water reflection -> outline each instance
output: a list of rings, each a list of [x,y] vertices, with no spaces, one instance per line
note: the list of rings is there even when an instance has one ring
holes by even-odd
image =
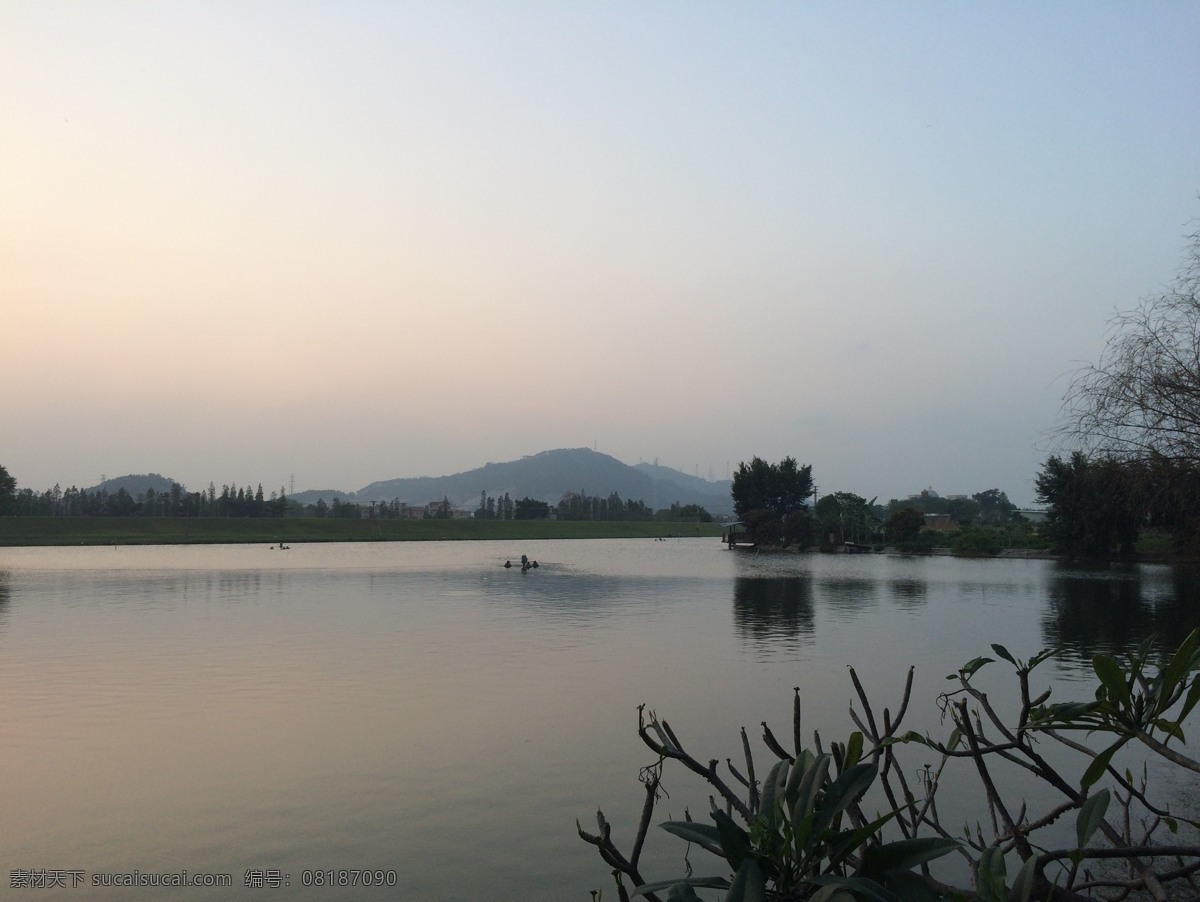
[[[878,579],[855,576],[838,575],[818,579],[822,601],[827,602],[831,608],[838,609],[848,613],[859,612],[876,604],[877,600],[876,596],[880,583]]]
[[[0,570],[0,632],[7,626],[11,593],[11,575],[9,571],[5,570]]]
[[[783,640],[811,639],[814,629],[813,583],[809,576],[792,576],[788,577],[736,577],[734,583],[734,624],[739,636],[762,646],[776,644]]]
[[[628,783],[646,761],[629,727],[637,702],[648,700],[676,716],[702,750],[716,751],[742,726],[765,718],[778,727],[793,685],[805,685],[808,723],[843,728],[847,662],[884,697],[911,662],[919,665],[910,727],[922,729],[940,678],[997,641],[1024,658],[1046,645],[1067,643],[1081,656],[1101,648],[1118,650],[1153,630],[1176,638],[1200,619],[1196,575],[1159,567],[1084,573],[1041,561],[969,561],[872,555],[750,555],[727,552],[708,539],[671,542],[419,543],[300,547],[286,555],[239,547],[5,550],[0,560],[0,696],[7,730],[0,830],[14,837],[18,860],[46,861],[60,848],[74,848],[83,867],[160,869],[180,855],[193,870],[283,869],[387,861],[405,872],[411,898],[578,898],[581,887],[609,880],[593,851],[563,826],[602,802],[630,800],[624,822],[635,822],[641,804]],[[543,563],[528,575],[501,566],[524,551]],[[528,892],[528,860],[549,862],[542,887]],[[496,835],[516,837],[518,854],[493,856]],[[487,859],[485,887],[463,856]],[[371,898],[370,890],[339,897]]]
[[[924,580],[908,578],[890,580],[889,589],[892,600],[900,607],[909,610],[915,610],[924,605],[927,600],[928,588],[928,583]]]
[[[1200,574],[1191,569],[1158,567],[1113,567],[1103,571],[1078,569],[1061,564],[1048,579],[1042,625],[1047,645],[1063,645],[1066,655],[1087,661],[1096,653],[1119,654],[1134,647],[1148,637],[1157,635],[1167,649],[1200,624],[1200,610],[1195,603],[1200,591]]]

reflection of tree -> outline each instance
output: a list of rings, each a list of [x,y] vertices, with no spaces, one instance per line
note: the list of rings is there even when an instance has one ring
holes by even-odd
[[[929,584],[924,580],[910,578],[894,579],[889,584],[890,592],[893,599],[899,606],[908,609],[915,609],[925,604]]]
[[[832,607],[852,611],[860,609],[874,604],[879,583],[875,580],[859,577],[840,576],[820,579],[819,584],[822,591],[822,599]]]
[[[736,577],[734,585],[734,611],[735,627],[741,635],[759,642],[768,643],[804,635],[811,636],[814,630],[814,621],[811,578],[799,576],[764,578]]]
[[[11,576],[8,571],[0,571],[0,628],[4,627],[7,623],[9,606],[11,594],[11,589],[10,582]]]
[[[1051,578],[1047,591],[1047,603],[1043,617],[1043,635],[1048,646],[1064,645],[1069,653],[1089,662],[1095,653],[1122,654],[1152,634],[1170,646],[1200,624],[1200,611],[1192,601],[1200,589],[1200,574],[1182,569],[1174,571],[1171,591],[1156,593],[1145,583],[1138,568],[1101,571],[1081,571],[1062,565]]]

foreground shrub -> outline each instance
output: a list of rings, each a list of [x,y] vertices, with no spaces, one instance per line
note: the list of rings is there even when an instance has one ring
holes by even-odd
[[[853,668],[849,671],[861,713],[850,709],[856,731],[826,750],[815,733],[813,748],[802,748],[799,689],[793,704],[793,754],[785,750],[764,722],[762,740],[775,761],[764,780],[757,781],[751,745],[743,728],[744,775],[728,760],[726,777],[714,758],[703,763],[684,747],[667,721],[639,707],[638,735],[658,760],[641,773],[646,797],[630,854],[616,847],[603,812],[597,812],[598,833],[577,830],[613,870],[618,896],[671,902],[698,899],[696,889],[719,888],[725,900],[790,900],[895,902],[947,898],[994,902],[1144,897],[1166,900],[1173,885],[1192,899],[1200,894],[1193,878],[1200,870],[1200,842],[1160,842],[1161,827],[1176,835],[1182,824],[1200,827],[1151,795],[1145,774],[1139,779],[1112,764],[1117,751],[1135,743],[1196,779],[1200,763],[1178,750],[1184,743],[1183,723],[1200,700],[1200,631],[1193,631],[1161,668],[1153,663],[1154,647],[1149,641],[1121,661],[1101,654],[1092,659],[1097,684],[1091,701],[1049,704],[1050,690],[1031,698],[1030,673],[1058,653],[1048,649],[1023,662],[999,644],[992,651],[1014,669],[1018,690],[1016,710],[1004,716],[972,679],[996,658],[977,657],[948,677],[956,685],[937,700],[951,731],[944,740],[900,730],[911,696],[911,668],[895,718],[886,708],[880,721]],[[720,874],[698,877],[691,874],[649,883],[640,872],[640,859],[669,761],[677,763],[704,781],[712,792],[709,820],[667,821],[662,829],[717,856],[725,864]],[[942,824],[936,802],[944,767],[955,757],[969,761],[983,791],[987,809],[972,830]],[[1034,775],[1045,790],[1039,811],[1001,789],[995,772],[998,764],[1014,764]],[[931,870],[929,863],[951,853],[969,865],[969,886],[944,884]],[[904,765],[899,757],[910,746],[938,755],[939,764]],[[862,799],[873,787],[886,802],[884,814],[868,814]],[[1062,845],[1055,823],[1074,817],[1074,842]],[[1057,745],[1081,773],[1050,762],[1047,752]],[[1070,732],[1106,738],[1099,751],[1071,737]]]

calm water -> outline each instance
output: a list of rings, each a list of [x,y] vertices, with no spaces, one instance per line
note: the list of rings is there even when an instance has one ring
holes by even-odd
[[[767,721],[789,736],[792,687],[802,686],[806,730],[845,738],[852,664],[880,706],[891,704],[910,665],[918,675],[909,726],[941,733],[933,700],[949,672],[998,641],[1022,658],[1060,642],[1070,651],[1042,675],[1069,695],[1087,675],[1090,654],[1126,648],[1151,632],[1179,638],[1198,622],[1196,584],[1163,566],[1084,572],[1045,561],[989,561],[871,556],[757,556],[728,552],[714,539],[702,540],[316,545],[275,552],[262,545],[0,550],[0,843],[5,895],[14,869],[80,871],[86,888],[36,891],[36,898],[229,898],[230,889],[94,889],[93,876],[108,873],[229,873],[236,895],[263,899],[350,898],[589,900],[593,888],[615,897],[606,866],[575,834],[576,819],[592,829],[597,806],[606,810],[619,843],[631,836],[641,796],[636,772],[653,759],[636,738],[637,704],[644,702],[667,718],[699,758],[739,755],[738,729]],[[397,889],[304,890],[303,871],[352,868],[396,871]],[[664,835],[643,861],[653,879],[679,874],[681,844]],[[677,772],[662,817],[703,810],[703,794]],[[244,889],[247,874],[291,877],[287,888]],[[526,575],[500,566],[524,552],[542,565]]]

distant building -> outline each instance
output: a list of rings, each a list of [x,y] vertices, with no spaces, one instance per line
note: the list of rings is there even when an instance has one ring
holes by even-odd
[[[950,514],[940,513],[926,513],[924,516],[924,525],[926,529],[937,532],[957,532],[960,528],[960,524],[952,518]]]

